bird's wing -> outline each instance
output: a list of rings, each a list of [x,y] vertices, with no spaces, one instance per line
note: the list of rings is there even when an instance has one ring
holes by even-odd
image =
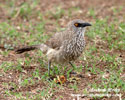
[[[46,46],[47,45],[52,48],[55,49],[57,49],[58,50],[62,45],[64,41],[72,37],[68,35],[71,35],[66,32],[68,31],[61,31],[63,32],[59,32],[52,36],[54,37],[50,38],[50,40],[46,42]]]
[[[54,49],[59,49],[61,46],[63,41],[62,40],[63,37],[62,36],[63,32],[59,32],[57,33],[50,38],[46,43],[46,45]]]

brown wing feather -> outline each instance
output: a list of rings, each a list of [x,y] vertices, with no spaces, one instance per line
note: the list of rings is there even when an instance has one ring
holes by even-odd
[[[54,35],[53,36],[53,37],[49,39],[50,40],[46,42],[46,45],[54,49],[57,49],[58,50],[62,45],[65,40],[70,40],[68,39],[72,37],[72,34],[69,33],[73,33],[67,30],[61,32],[59,32]],[[68,33],[67,34],[67,32],[68,32]]]

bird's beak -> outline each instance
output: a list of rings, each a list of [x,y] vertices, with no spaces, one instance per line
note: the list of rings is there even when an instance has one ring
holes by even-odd
[[[90,23],[84,22],[86,23],[81,23],[81,27],[92,26]]]

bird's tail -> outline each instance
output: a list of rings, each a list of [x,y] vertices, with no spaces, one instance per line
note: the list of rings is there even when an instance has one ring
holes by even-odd
[[[48,51],[49,47],[48,46],[44,44],[42,44],[38,45],[26,46],[15,50],[16,53],[18,54],[22,53],[33,50],[38,49],[39,49],[44,53],[46,53]]]

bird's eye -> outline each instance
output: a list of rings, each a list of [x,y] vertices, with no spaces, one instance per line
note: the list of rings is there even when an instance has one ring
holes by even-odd
[[[78,23],[73,24],[77,27],[78,27]]]

